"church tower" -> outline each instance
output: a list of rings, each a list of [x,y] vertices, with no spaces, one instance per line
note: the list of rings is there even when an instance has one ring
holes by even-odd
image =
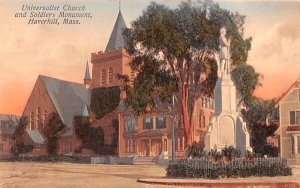
[[[90,76],[89,65],[87,60],[86,69],[84,80],[84,83],[85,87],[89,89],[91,87],[92,81],[91,77]]]
[[[125,45],[123,34],[124,30],[127,28],[121,11],[120,9],[112,31],[107,45],[105,51],[101,51],[97,53],[91,53],[91,62],[93,66],[92,73],[92,83],[91,87],[94,88],[110,87],[121,86],[122,82],[116,78],[118,74],[124,75],[128,75],[130,79],[134,79],[134,74],[129,65],[131,58],[127,52],[124,47]]]

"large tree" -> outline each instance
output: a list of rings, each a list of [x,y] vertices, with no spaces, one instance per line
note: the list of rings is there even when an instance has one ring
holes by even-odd
[[[214,54],[219,51],[219,43],[220,29],[226,26],[228,35],[232,39],[231,48],[233,73],[233,77],[239,90],[241,101],[249,99],[257,84],[258,79],[258,75],[252,67],[246,64],[248,53],[251,47],[251,38],[243,39],[244,21],[245,17],[220,8],[219,5],[209,1],[193,3],[190,1],[181,3],[177,8],[172,9],[164,5],[153,2],[144,10],[141,16],[131,23],[131,27],[124,32],[126,45],[126,49],[133,58],[131,65],[132,69],[137,71],[138,74],[133,84],[126,87],[127,97],[126,101],[137,114],[155,108],[155,103],[157,95],[161,101],[170,102],[172,97],[176,92],[179,97],[180,110],[182,114],[185,136],[187,141],[187,145],[191,147],[192,141],[193,119],[196,109],[194,105],[200,96],[205,95],[211,96],[217,79],[217,65],[214,58]]]

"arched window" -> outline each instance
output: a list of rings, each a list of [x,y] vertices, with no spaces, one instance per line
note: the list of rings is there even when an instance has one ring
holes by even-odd
[[[37,107],[36,116],[36,124],[37,128],[41,130],[42,128],[42,119],[41,108],[39,107]]]
[[[31,112],[30,115],[30,130],[33,130],[35,126],[34,123],[34,112]]]
[[[43,127],[44,129],[47,123],[47,114],[48,116],[47,110],[44,110],[43,115]]]
[[[101,74],[101,85],[106,85],[107,81],[107,79],[106,70],[104,69],[102,69]]]
[[[111,67],[109,68],[108,77],[108,84],[114,83],[113,82],[113,68]]]

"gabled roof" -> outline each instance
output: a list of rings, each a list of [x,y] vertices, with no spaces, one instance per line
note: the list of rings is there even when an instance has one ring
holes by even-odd
[[[44,144],[45,140],[41,134],[38,130],[32,130],[26,129],[26,131],[31,139],[35,144]]]
[[[91,78],[89,68],[88,62],[87,61],[86,68],[85,76],[84,80],[91,80]]]
[[[72,134],[73,120],[74,116],[81,115],[87,115],[87,112],[90,105],[90,90],[86,89],[86,87],[82,84],[75,83],[61,80],[44,76],[40,76],[43,82],[49,96],[51,100],[54,105],[56,110],[64,124],[67,126],[67,131],[65,135],[68,135]]]
[[[120,10],[116,21],[112,32],[108,43],[106,49],[107,50],[111,50],[126,46],[125,45],[123,35],[122,36],[124,29],[126,29],[127,28],[121,12]]]
[[[283,93],[283,94],[278,100],[275,105],[276,106],[280,105],[279,104],[291,90],[296,87],[300,87],[300,79],[297,80],[288,88],[286,92]]]

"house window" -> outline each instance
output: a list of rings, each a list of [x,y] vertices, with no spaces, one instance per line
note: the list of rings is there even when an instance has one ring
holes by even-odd
[[[131,71],[130,74],[130,81],[133,82],[135,78],[135,74],[134,71]]]
[[[125,148],[126,152],[134,152],[135,148],[134,150],[135,146],[135,140],[133,139],[126,139],[125,142]]]
[[[214,100],[212,99],[210,99],[210,109],[214,109]]]
[[[294,141],[294,137],[292,135],[291,138],[291,148],[292,146],[291,151],[293,155],[294,153],[294,143],[295,145]]]
[[[165,116],[160,116],[162,117],[156,117],[156,128],[158,129],[162,129],[166,128],[166,120]]]
[[[177,128],[182,128],[183,126],[183,122],[182,115],[178,115],[178,116],[177,120],[178,118],[177,123]]]
[[[145,119],[144,117],[144,121],[143,128],[146,129],[153,129],[153,118],[151,117],[146,117]]]
[[[167,151],[168,149],[167,143],[167,139],[164,139],[164,151]]]
[[[30,130],[34,130],[35,129],[34,118],[34,112],[31,112],[30,115]]]
[[[290,111],[290,125],[295,125],[300,124],[300,111]]]
[[[113,68],[111,67],[109,68],[108,77],[108,82],[110,85],[113,81]]]
[[[137,125],[136,127],[137,121],[137,119],[136,118],[128,117],[127,119],[126,117],[125,124],[125,131],[129,132],[130,131],[136,131],[137,129]]]
[[[298,146],[297,144],[298,148],[297,147],[298,150],[298,155],[300,152],[300,136],[297,136],[297,142]]]
[[[179,140],[179,149],[181,152],[184,148],[184,137],[180,137],[178,138]]]
[[[201,97],[201,102],[202,108],[205,108],[205,98],[203,97]]]
[[[104,85],[105,85],[107,80],[105,79],[107,78],[106,71],[105,69],[102,69],[101,74],[101,84]]]
[[[134,152],[135,144],[135,140],[134,139],[130,139],[131,143],[130,141],[130,148],[129,152]]]

